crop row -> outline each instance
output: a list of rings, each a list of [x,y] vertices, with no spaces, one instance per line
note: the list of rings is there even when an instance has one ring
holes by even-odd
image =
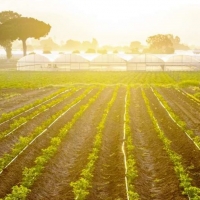
[[[200,105],[200,99],[197,99],[194,95],[190,94],[189,93],[179,89],[176,90],[182,93],[182,94],[190,98],[191,100],[199,105]]]
[[[155,130],[157,133],[159,138],[160,138],[164,145],[164,148],[168,155],[174,166],[174,169],[179,179],[180,183],[180,187],[184,189],[183,194],[184,194],[188,195],[189,199],[194,200],[200,199],[200,188],[193,186],[192,185],[192,180],[189,176],[186,169],[184,167],[182,163],[182,160],[181,155],[178,154],[171,149],[171,141],[166,137],[164,132],[161,129],[157,120],[154,116],[153,112],[151,109],[149,101],[146,95],[145,94],[144,90],[142,90],[142,95],[144,100],[147,107],[148,112],[152,121],[154,125]]]
[[[65,99],[70,96],[75,92],[76,92],[76,89],[72,89],[71,91],[67,93],[62,95],[62,96],[57,99],[52,100],[52,101],[45,105],[40,105],[40,107],[33,112],[28,115],[24,117],[20,117],[19,119],[14,120],[12,124],[10,124],[9,129],[6,130],[0,133],[0,139],[4,138],[13,133],[13,132],[32,119],[33,119],[40,114],[44,112],[53,107],[64,100]]]
[[[28,136],[24,137],[20,137],[19,140],[13,147],[10,154],[4,154],[3,157],[0,158],[0,174],[2,173],[4,169],[12,163],[22,152],[40,136],[45,132],[46,132],[48,128],[49,128],[61,117],[70,109],[78,103],[84,98],[85,98],[90,91],[91,91],[91,87],[87,88],[84,93],[78,97],[72,102],[64,107],[64,108],[53,115],[47,119],[30,134]]]
[[[166,85],[170,84],[172,85],[177,83],[178,84],[183,81],[189,80],[192,81],[200,81],[200,72],[145,72],[139,72],[74,72],[76,73],[70,72],[56,72],[52,73],[46,72],[12,72],[12,74],[9,72],[0,72],[0,88],[37,88],[44,87],[52,85],[61,85],[81,83],[94,84],[94,83],[99,84],[143,84],[159,84]],[[125,78],[128,77],[128,79]]]
[[[118,87],[116,87],[114,91],[111,99],[108,103],[103,113],[103,115],[100,122],[97,127],[97,132],[93,143],[93,147],[91,152],[88,156],[88,161],[84,169],[82,169],[82,171],[78,180],[74,182],[71,182],[70,184],[73,188],[74,198],[78,200],[85,200],[89,193],[89,188],[93,187],[92,186],[91,181],[92,183],[93,173],[93,172],[95,168],[95,164],[99,156],[99,152],[101,148],[103,131],[105,127],[105,125],[110,109],[115,101],[117,96],[118,91]]]
[[[38,99],[32,103],[31,103],[13,111],[7,113],[3,113],[0,118],[0,125],[4,122],[8,121],[20,115],[25,112],[27,112],[41,105],[46,102],[55,98],[59,95],[68,91],[68,88],[66,91],[66,88],[61,88],[63,89],[60,89],[54,93],[48,96],[41,99]]]
[[[180,127],[193,142],[200,151],[200,140],[199,136],[196,136],[194,132],[193,131],[193,130],[188,129],[186,125],[186,122],[181,119],[180,118],[178,115],[176,115],[168,104],[164,99],[155,89],[151,88],[154,94],[157,98],[160,103],[165,109],[172,120]]]
[[[127,92],[125,100],[125,104],[124,123],[124,141],[122,146],[122,150],[124,154],[125,172],[125,179],[127,195],[127,200],[138,200],[139,198],[139,196],[137,192],[135,191],[133,182],[138,175],[137,169],[136,168],[136,164],[133,153],[134,147],[132,139],[132,135],[130,125],[130,117],[129,113],[130,107],[130,89],[128,86],[127,91]]]
[[[23,175],[21,184],[19,185],[13,186],[11,194],[6,194],[8,195],[4,198],[7,200],[16,199],[25,199],[28,194],[31,190],[30,188],[33,184],[35,180],[39,177],[42,172],[44,168],[46,163],[54,156],[57,151],[57,150],[63,139],[76,122],[83,114],[86,110],[98,97],[102,90],[102,87],[93,97],[89,99],[88,103],[85,103],[87,104],[81,106],[78,112],[76,112],[72,118],[64,127],[60,129],[59,133],[55,137],[51,138],[50,144],[47,148],[43,149],[42,150],[42,155],[38,156],[34,161],[35,165],[34,166],[29,168],[25,167],[23,171]]]

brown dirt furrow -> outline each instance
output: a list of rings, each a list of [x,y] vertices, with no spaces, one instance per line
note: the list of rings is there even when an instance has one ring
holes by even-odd
[[[90,191],[90,196],[86,199],[91,200],[96,199],[100,200],[117,199],[126,199],[125,178],[124,159],[122,151],[123,135],[123,131],[125,104],[125,98],[126,92],[125,88],[121,87],[118,93],[118,95],[114,104],[111,108],[108,116],[104,131],[103,132],[102,145],[97,163],[96,163],[94,172],[94,176],[92,184],[92,188]]]
[[[175,114],[179,115],[179,117],[187,123],[188,127],[195,131],[196,135],[200,135],[200,110],[199,106],[189,99],[176,90],[172,88],[159,88],[159,92],[164,98],[175,113]]]
[[[191,178],[193,179],[192,184],[197,187],[200,187],[200,153],[199,151],[194,144],[180,128],[176,123],[174,123],[167,113],[166,111],[160,104],[151,90],[152,89],[146,89],[146,94],[149,99],[151,107],[157,120],[158,120],[159,125],[164,132],[167,138],[172,141],[171,146],[172,150],[182,156],[183,165],[184,165],[188,172]]]
[[[27,199],[31,200],[32,199],[55,199],[53,200],[61,199],[59,200],[68,199],[74,199],[74,197],[70,183],[77,180],[83,168],[87,162],[87,157],[92,148],[93,142],[96,132],[96,128],[102,116],[104,108],[106,107],[106,103],[110,100],[113,89],[111,87],[104,90],[100,96],[88,109],[83,115],[76,123],[74,127],[70,130],[65,139],[63,140],[56,156],[50,160],[51,161],[47,164],[43,173],[35,183],[32,188],[32,190]]]
[[[141,89],[132,89],[131,92],[130,112],[131,122],[131,127],[133,138],[133,143],[135,147],[134,152],[135,154],[136,164],[138,171],[138,176],[135,181],[135,186],[136,190],[142,199],[155,200],[161,200],[166,199],[170,200],[179,199],[179,200],[188,199],[182,195],[181,190],[179,187],[179,182],[173,168],[173,165],[163,147],[163,143],[158,137],[146,108],[141,92]]]
[[[55,106],[44,112],[40,114],[33,119],[32,119],[15,131],[11,134],[6,137],[1,139],[0,142],[0,157],[4,155],[2,154],[9,153],[13,146],[19,139],[19,137],[24,137],[29,135],[34,131],[36,127],[40,126],[42,123],[43,122],[51,116],[55,114],[57,111],[61,109],[66,105],[70,103],[83,92],[83,89],[80,90],[73,94],[68,98],[67,98]],[[28,113],[25,114],[28,115]]]
[[[12,91],[12,93],[20,93],[20,95],[17,95],[11,98],[2,100],[0,102],[0,114],[10,112],[23,106],[27,104],[33,103],[35,100],[43,98],[53,93],[59,89],[60,88],[54,87],[46,87],[48,88],[34,89],[21,89],[19,92],[19,89],[6,89],[6,92]]]
[[[71,109],[57,121],[42,135],[38,138],[20,155],[18,157],[13,163],[6,168],[0,176],[0,198],[5,196],[6,194],[11,192],[11,188],[15,185],[20,183],[22,176],[22,172],[25,167],[31,167],[34,163],[35,158],[41,154],[41,149],[45,148],[50,145],[49,144],[51,138],[56,136],[59,132],[60,128],[62,128],[67,122],[71,120],[72,116],[78,111],[81,105],[83,105],[96,93],[97,89],[94,89],[90,94],[74,107]]]

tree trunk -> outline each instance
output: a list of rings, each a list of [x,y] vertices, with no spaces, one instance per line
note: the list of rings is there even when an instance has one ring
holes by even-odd
[[[24,39],[22,40],[23,48],[23,55],[26,56],[27,47],[26,44],[26,39]]]
[[[4,41],[0,41],[0,46],[2,46],[6,52],[7,59],[10,59],[12,56],[12,44],[10,40],[6,40]]]
[[[11,42],[9,46],[8,44],[5,48],[6,53],[7,57],[7,59],[10,59],[12,56],[12,51]]]

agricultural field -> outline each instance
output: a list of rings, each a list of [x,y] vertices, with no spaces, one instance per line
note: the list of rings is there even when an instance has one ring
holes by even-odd
[[[17,199],[40,200],[61,200],[65,199],[90,200],[175,200],[200,200],[200,72],[194,72],[63,72],[31,72],[1,71],[0,77],[0,199],[11,200]]]

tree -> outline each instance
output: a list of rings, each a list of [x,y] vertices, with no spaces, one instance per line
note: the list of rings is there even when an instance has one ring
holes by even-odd
[[[170,39],[173,44],[174,49],[181,50],[189,50],[190,48],[186,45],[180,43],[181,41],[179,37],[178,36],[174,36],[171,34],[169,34],[167,35],[169,39]]]
[[[85,51],[89,50],[87,49],[92,49],[92,44],[88,41],[83,41],[81,45],[81,49]]]
[[[21,15],[15,12],[11,11],[4,11],[0,13],[0,23],[3,23],[11,19],[13,19],[21,17]]]
[[[73,40],[68,40],[65,45],[65,48],[68,50],[80,50],[81,48],[81,42]]]
[[[148,51],[151,53],[157,53],[157,54],[161,53],[161,54],[163,53],[170,54],[174,53],[174,49],[173,44],[169,38],[168,35],[159,34],[157,35],[151,36],[146,40],[149,45],[149,47]]]
[[[132,53],[139,53],[139,50],[142,46],[140,42],[138,41],[134,41],[130,43],[130,48]]]
[[[137,41],[134,41],[130,43],[130,48],[133,49],[137,48],[138,50],[141,46],[141,42]]]
[[[94,38],[93,37],[92,43],[91,47],[92,46],[91,48],[95,49],[96,51],[98,47],[98,41]]]
[[[15,12],[11,11],[4,11],[0,13],[0,24],[2,24],[7,21],[11,19],[13,19],[21,17],[21,15]],[[7,59],[10,59],[12,56],[12,44],[11,40],[0,40],[0,45],[3,46],[4,50],[5,48]]]
[[[49,50],[49,51],[53,50],[57,50],[59,47],[59,45],[55,43],[51,37],[48,38],[40,41],[40,43],[43,48],[43,50]]]
[[[33,38],[38,39],[41,37],[46,36],[49,32],[51,28],[51,26],[50,25],[38,20],[33,18],[21,17],[19,18],[11,19],[0,25],[0,39],[4,39],[2,40],[8,39],[13,41],[14,40],[18,39],[22,41],[23,47],[23,52],[25,57],[26,53],[26,48],[27,50],[26,44],[26,40],[29,38]]]
[[[97,53],[102,54],[107,54],[107,50],[105,49],[99,49],[98,48]]]
[[[86,53],[96,53],[95,49],[91,49],[91,48],[87,50]]]

